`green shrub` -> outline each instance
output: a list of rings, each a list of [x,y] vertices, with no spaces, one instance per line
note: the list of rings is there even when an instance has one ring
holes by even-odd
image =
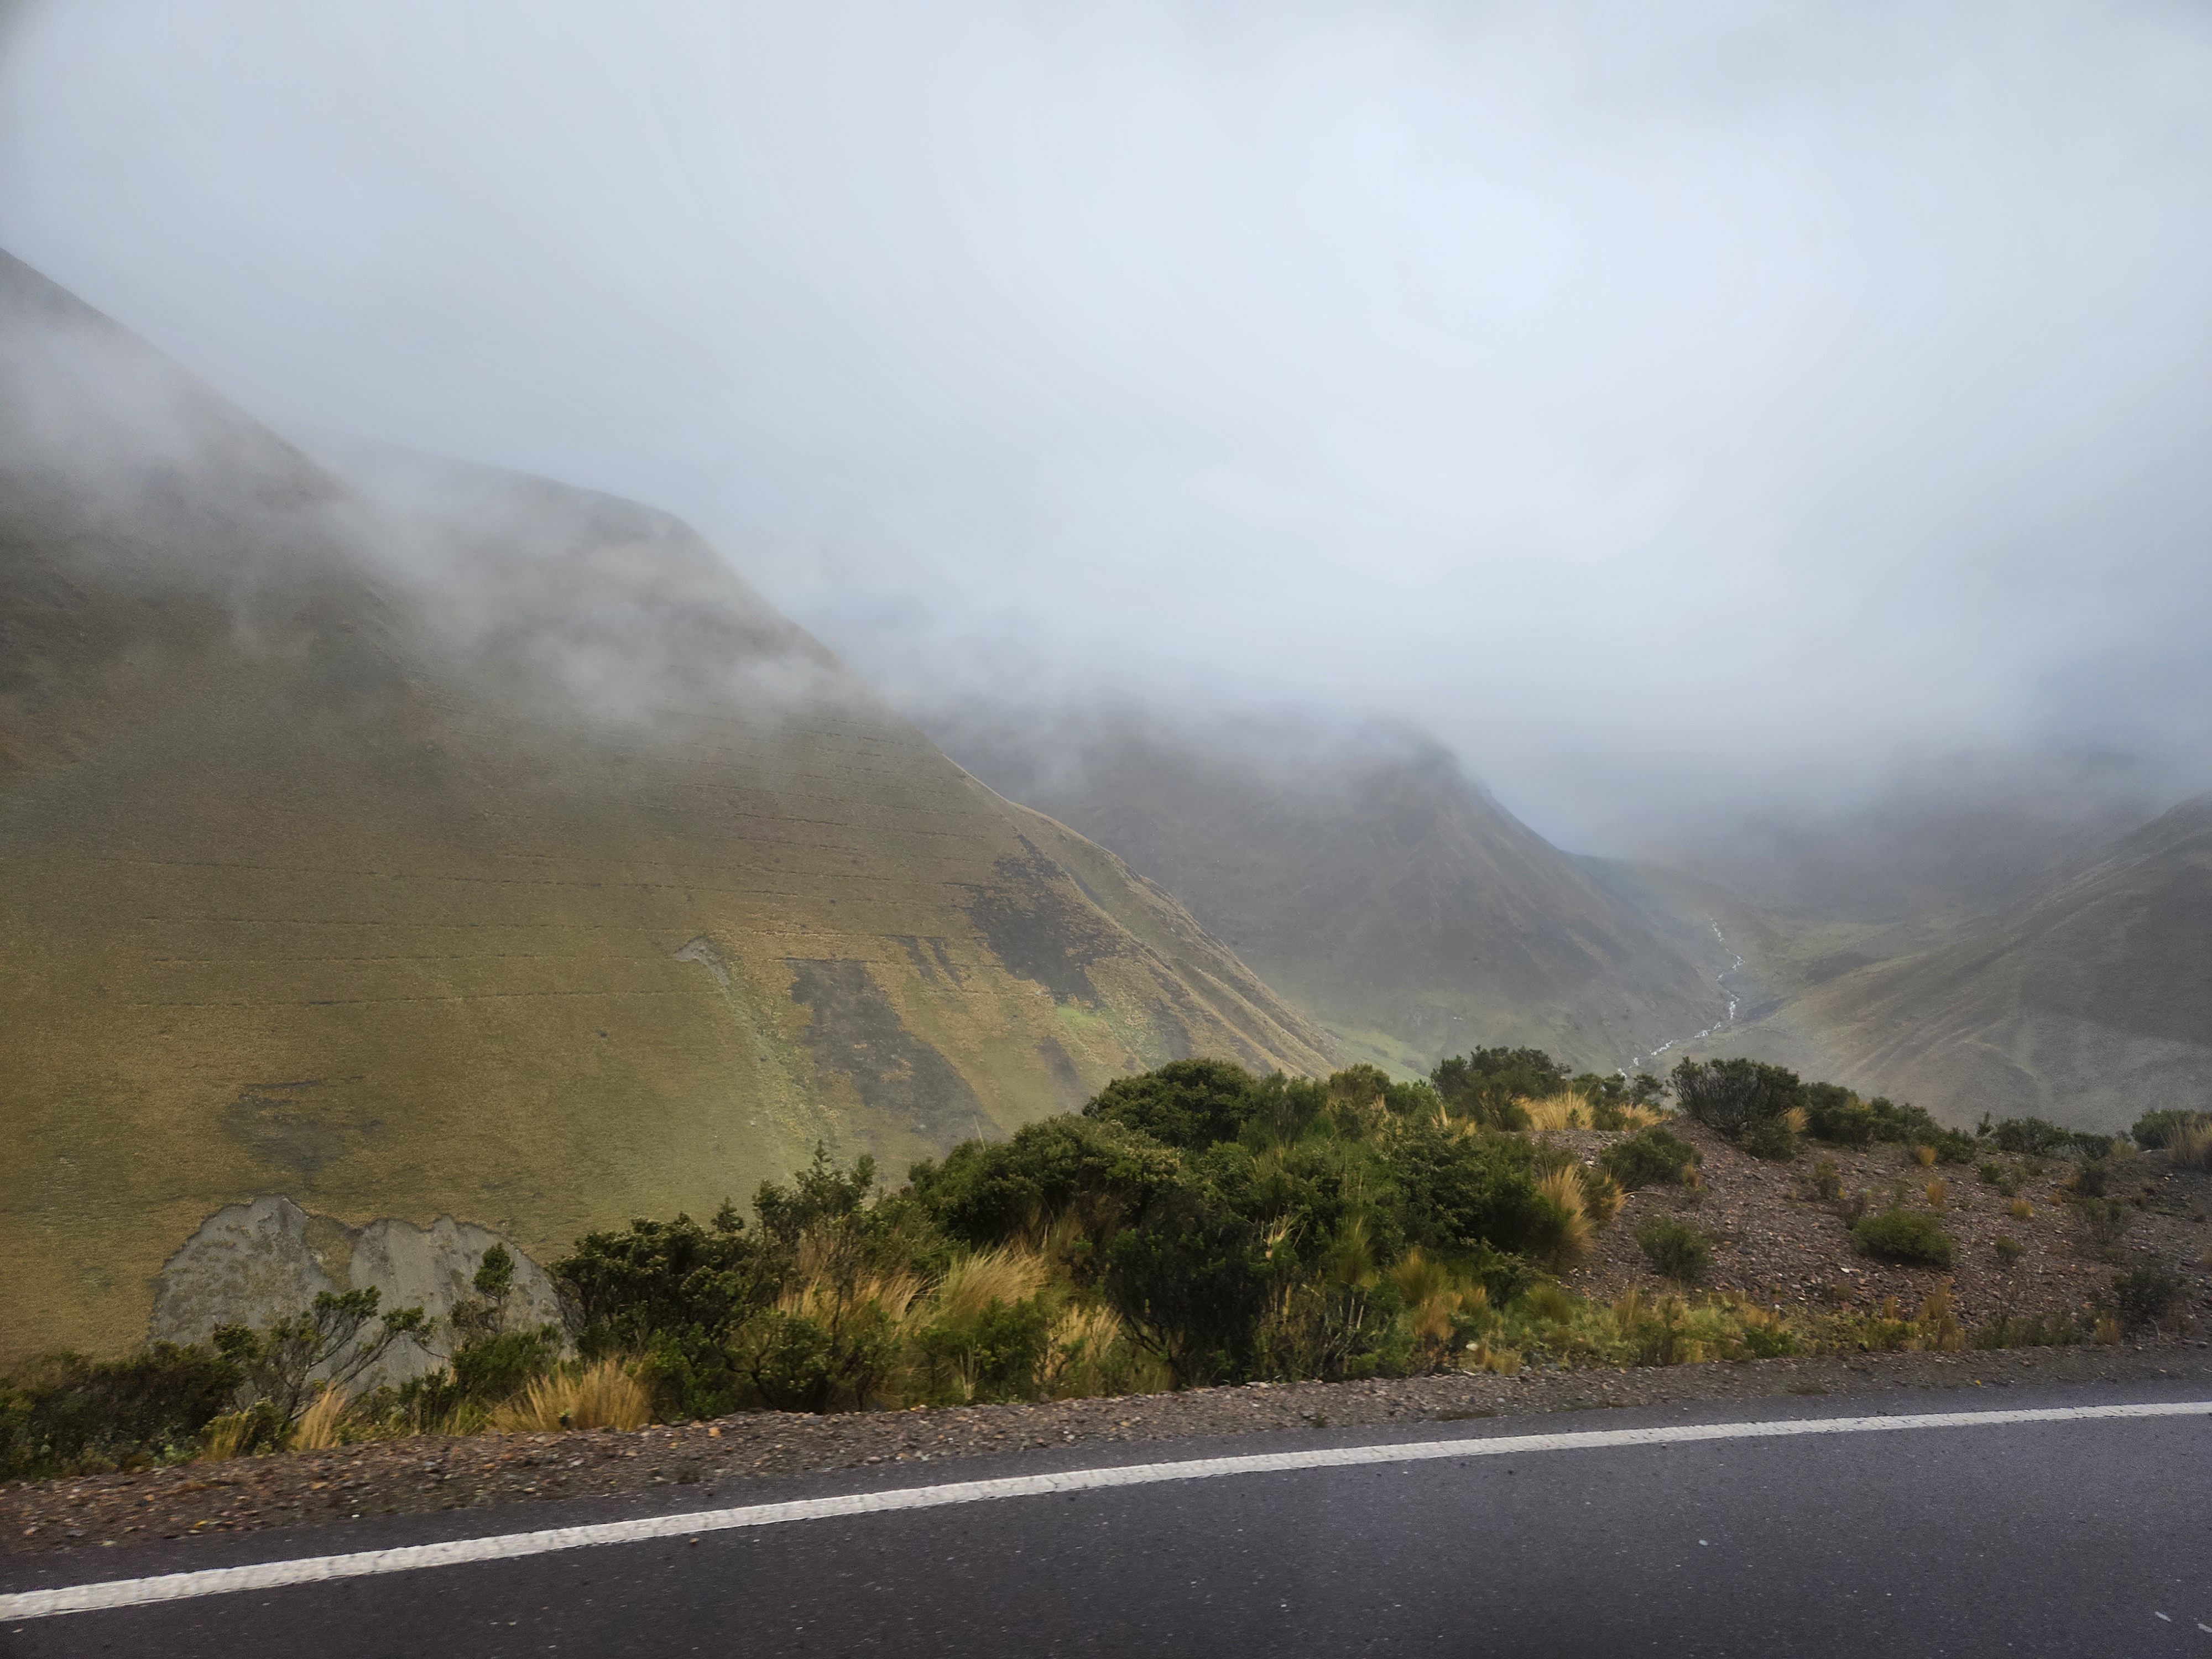
[[[1685,1114],[1734,1139],[1741,1137],[1753,1124],[1778,1117],[1803,1103],[1804,1086],[1794,1072],[1742,1058],[1696,1062],[1684,1060],[1675,1069],[1671,1078],[1678,1102]]]
[[[1814,1138],[1838,1144],[1863,1146],[1875,1143],[1929,1145],[1942,1162],[1967,1162],[1975,1147],[1972,1138],[1942,1127],[1924,1109],[1879,1097],[1866,1101],[1838,1085],[1817,1082],[1805,1086],[1803,1103],[1808,1115],[1808,1133]]]
[[[2007,1265],[2015,1262],[2025,1254],[2025,1246],[2008,1236],[2000,1235],[1993,1241],[1993,1249],[2000,1261]]]
[[[1527,1119],[1514,1103],[1522,1098],[1542,1098],[1559,1092],[1568,1081],[1571,1069],[1537,1048],[1477,1048],[1466,1056],[1444,1059],[1431,1073],[1430,1085],[1451,1112],[1503,1130],[1525,1127]]]
[[[1844,1195],[1839,1169],[1834,1158],[1825,1157],[1819,1159],[1809,1172],[1799,1177],[1797,1185],[1800,1195],[1808,1200],[1831,1204],[1840,1202]]]
[[[1863,1217],[1850,1229],[1853,1243],[1864,1255],[1899,1263],[1941,1267],[1951,1267],[1956,1251],[1954,1239],[1929,1215],[1913,1212],[1893,1210]]]
[[[1692,1283],[1702,1278],[1711,1265],[1711,1240],[1703,1231],[1677,1217],[1656,1213],[1644,1221],[1636,1231],[1637,1244],[1656,1271],[1668,1278],[1685,1284]]]
[[[1738,1139],[1738,1145],[1748,1154],[1764,1159],[1780,1162],[1793,1159],[1799,1151],[1798,1139],[1787,1121],[1779,1115],[1757,1119],[1746,1127]]]
[[[2149,1264],[2115,1276],[2112,1285],[2113,1304],[2124,1323],[2131,1328],[2161,1322],[2184,1297],[2186,1287],[2181,1277],[2160,1265]]]
[[[2111,1259],[2136,1218],[2136,1211],[2123,1200],[2093,1198],[2080,1199],[2075,1205],[2082,1226],[2084,1252],[2097,1259]]]
[[[2039,1157],[2050,1156],[2066,1148],[2070,1144],[2070,1133],[2045,1120],[2034,1117],[2010,1118],[1992,1124],[1985,1115],[1982,1127],[2000,1151],[2020,1155]]]
[[[2078,1346],[2084,1339],[2079,1322],[2065,1313],[2045,1313],[2031,1316],[2016,1316],[2007,1313],[1974,1331],[1968,1346],[1977,1351],[2039,1346]]]
[[[2131,1132],[2132,1139],[2142,1147],[2154,1149],[2166,1146],[2179,1130],[2212,1125],[2212,1113],[2189,1109],[2165,1109],[2146,1113],[2137,1120]]]
[[[927,1364],[927,1392],[933,1397],[951,1401],[1004,1402],[1034,1399],[1039,1392],[1052,1315],[1042,1297],[1032,1297],[1011,1304],[996,1300],[970,1316],[942,1319],[923,1328],[915,1341]]]
[[[241,1379],[237,1365],[204,1347],[157,1343],[142,1352],[120,1360],[94,1361],[70,1352],[56,1353],[32,1362],[0,1383],[0,1479],[51,1477],[173,1461],[189,1455],[207,1424],[228,1410]]]
[[[565,1339],[558,1325],[546,1324],[534,1330],[506,1332],[457,1348],[448,1364],[460,1399],[487,1406],[504,1402],[534,1381],[550,1372],[561,1358]]]
[[[1662,1127],[1653,1126],[1606,1148],[1599,1157],[1600,1166],[1621,1188],[1632,1190],[1651,1185],[1684,1182],[1687,1172],[1701,1163],[1701,1154],[1691,1142]]]

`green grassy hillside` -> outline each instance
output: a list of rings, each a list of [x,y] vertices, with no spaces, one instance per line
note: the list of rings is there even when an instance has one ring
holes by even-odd
[[[902,1163],[1074,1104],[1113,1075],[1198,1053],[1267,1069],[1326,1070],[1328,1043],[1171,900],[1060,825],[1008,804],[949,761],[740,582],[681,524],[629,504],[505,475],[433,468],[399,496],[348,483],[240,416],[119,329],[12,262],[0,266],[0,1020],[10,1036],[0,1104],[12,1141],[0,1173],[0,1348],[118,1347],[141,1334],[161,1261],[216,1207],[271,1192],[348,1222],[454,1214],[543,1252],[638,1214],[705,1209],[799,1163],[815,1142]]]

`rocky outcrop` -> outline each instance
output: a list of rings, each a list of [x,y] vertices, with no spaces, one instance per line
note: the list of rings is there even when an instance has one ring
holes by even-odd
[[[281,1194],[225,1206],[206,1219],[166,1263],[158,1277],[149,1340],[195,1343],[228,1322],[258,1326],[308,1307],[319,1293],[375,1288],[386,1310],[422,1305],[434,1322],[432,1346],[401,1341],[362,1385],[404,1381],[441,1365],[453,1307],[472,1295],[471,1281],[487,1249],[504,1243],[515,1261],[514,1287],[507,1305],[509,1324],[526,1328],[562,1320],[561,1300],[546,1271],[496,1231],[443,1216],[425,1228],[404,1220],[380,1218],[358,1228],[307,1211]]]

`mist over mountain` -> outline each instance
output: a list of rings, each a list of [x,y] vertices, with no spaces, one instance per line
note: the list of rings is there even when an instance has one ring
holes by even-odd
[[[1796,975],[1798,985],[1754,1025],[1730,1035],[1730,1048],[1784,1060],[1814,1074],[1923,1103],[1954,1122],[2028,1114],[2106,1132],[2126,1127],[2147,1110],[2199,1108],[2212,1091],[2212,798],[2183,804],[2142,828],[2082,854],[2014,902],[1947,930],[1921,949],[1838,953]]]
[[[0,1165],[0,1266],[7,1346],[120,1346],[141,1332],[162,1261],[216,1209],[274,1194],[353,1228],[379,1216],[483,1222],[537,1252],[640,1214],[713,1208],[803,1162],[817,1143],[888,1167],[1079,1103],[1111,1076],[1194,1053],[1295,1072],[1328,1069],[1329,1043],[1180,908],[1102,849],[977,784],[668,515],[545,481],[387,454],[352,479],[319,465],[21,264],[0,258],[0,923],[16,946],[0,975],[12,1060],[0,1086],[14,1152]]]
[[[1437,743],[1403,726],[1286,715],[1210,720],[1127,708],[1096,713],[969,707],[920,715],[947,752],[1000,792],[1067,823],[1171,891],[1279,990],[1321,1019],[1352,1051],[1402,1071],[1424,1072],[1446,1054],[1498,1043],[1544,1047],[1583,1066],[1610,1070],[1722,1018],[1728,1000],[1705,960],[1711,940],[1680,942],[1512,816]]]

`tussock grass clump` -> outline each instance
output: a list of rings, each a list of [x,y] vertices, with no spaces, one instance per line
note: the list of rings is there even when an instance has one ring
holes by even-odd
[[[1955,1242],[1929,1215],[1893,1209],[1863,1218],[1850,1229],[1853,1243],[1863,1255],[1908,1265],[1950,1267],[1955,1255]]]
[[[295,1425],[289,1443],[294,1450],[315,1450],[330,1449],[340,1444],[340,1428],[346,1415],[349,1401],[343,1389],[334,1387],[323,1389]]]
[[[227,1462],[240,1455],[260,1422],[255,1413],[240,1412],[221,1415],[210,1422],[204,1431],[199,1461],[213,1462]]]
[[[1911,1147],[1911,1155],[1915,1162],[1923,1168],[1932,1167],[1936,1161],[1936,1152],[1933,1146],[1923,1143]]]
[[[652,1401],[645,1382],[618,1357],[611,1355],[588,1364],[570,1364],[532,1382],[520,1395],[494,1409],[489,1420],[493,1430],[505,1433],[551,1432],[568,1428],[633,1430],[643,1426],[652,1417]]]
[[[2212,1118],[2194,1124],[2178,1127],[2166,1143],[2170,1158],[2177,1167],[2201,1170],[2212,1166]]]
[[[2015,1198],[2008,1206],[2008,1213],[2013,1219],[2023,1221],[2032,1218],[2035,1212],[2032,1205],[2026,1198]]]
[[[1636,1132],[1663,1122],[1667,1114],[1653,1107],[1611,1102],[1601,1099],[1594,1103],[1591,1109],[1591,1127],[1607,1132]]]
[[[980,1315],[994,1304],[1011,1305],[1028,1300],[1042,1290],[1051,1277],[1051,1263],[1042,1250],[1008,1246],[975,1251],[958,1259],[949,1267],[934,1296],[934,1313],[939,1317],[963,1319]]]
[[[1522,1097],[1515,1103],[1526,1119],[1528,1129],[1541,1132],[1589,1127],[1589,1102],[1583,1096],[1571,1091],[1536,1098]]]
[[[1928,1182],[1924,1189],[1924,1195],[1930,1207],[1936,1210],[1946,1208],[1948,1193],[1948,1183],[1940,1177]]]

